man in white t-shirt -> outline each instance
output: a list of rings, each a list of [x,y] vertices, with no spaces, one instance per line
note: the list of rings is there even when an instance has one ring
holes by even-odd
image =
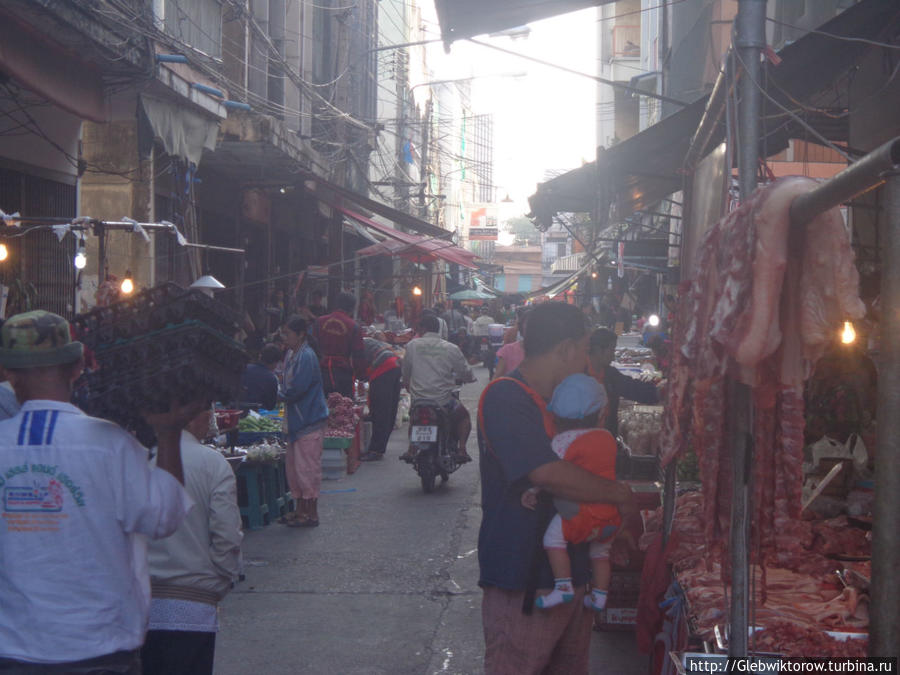
[[[147,626],[150,592],[145,538],[162,538],[174,532],[193,503],[184,491],[179,445],[181,429],[200,409],[195,403],[147,418],[159,441],[158,468],[149,466],[146,451],[130,434],[111,422],[90,417],[69,403],[73,384],[83,369],[83,345],[71,341],[68,323],[61,317],[43,310],[10,317],[0,330],[0,361],[23,407],[17,415],[0,423],[0,594],[0,672],[77,673],[140,673],[139,651]]]
[[[474,322],[473,333],[477,336],[489,336],[489,325],[496,323],[496,322],[489,312],[489,308],[486,306],[482,306],[480,310],[480,315]]]

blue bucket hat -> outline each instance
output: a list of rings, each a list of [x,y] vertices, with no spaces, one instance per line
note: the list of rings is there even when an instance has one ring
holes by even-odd
[[[583,419],[605,408],[607,404],[607,395],[604,387],[594,378],[581,373],[568,376],[555,388],[550,402],[547,409],[562,419]]]

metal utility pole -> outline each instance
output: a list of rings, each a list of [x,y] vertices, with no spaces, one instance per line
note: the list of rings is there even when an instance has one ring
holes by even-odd
[[[752,460],[752,396],[748,386],[733,380],[729,384],[730,409],[729,434],[733,455],[733,497],[730,542],[731,546],[732,590],[730,616],[729,658],[747,657],[748,641],[750,594],[749,572],[750,480]],[[739,185],[741,202],[746,201],[757,187],[757,174],[761,116],[760,59],[765,42],[766,0],[740,0],[736,20],[736,49],[744,71],[740,84],[740,98],[738,116]]]
[[[419,216],[424,220],[428,221],[428,209],[425,202],[425,195],[428,173],[429,138],[432,112],[432,98],[430,93],[425,105],[423,118],[422,141],[421,154],[420,187],[418,199],[419,211]]]
[[[900,199],[900,155],[893,159],[895,166],[888,174],[885,192],[886,200],[880,223],[883,261],[883,276],[881,284],[881,300],[887,311],[883,311],[881,330],[881,361],[879,370],[877,419],[879,425],[876,456],[876,481],[873,514],[872,586],[870,616],[870,655],[883,657],[900,655],[900,588],[897,583],[900,573],[900,416],[896,415],[900,407],[900,316],[897,310],[900,306]]]

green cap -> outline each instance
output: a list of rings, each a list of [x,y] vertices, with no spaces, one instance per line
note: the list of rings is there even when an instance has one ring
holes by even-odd
[[[42,310],[38,310],[15,315],[4,322],[0,334],[0,367],[18,369],[67,364],[77,361],[83,355],[83,346],[80,342],[72,341],[68,322],[61,316]]]

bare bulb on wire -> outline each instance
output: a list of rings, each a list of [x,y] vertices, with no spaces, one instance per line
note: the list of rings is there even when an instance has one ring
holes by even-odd
[[[8,249],[5,244],[0,244],[0,262],[7,260],[9,255]]]
[[[73,264],[76,269],[81,270],[85,268],[87,263],[87,259],[85,247],[82,245],[78,247],[78,248],[74,257]]]
[[[122,281],[120,285],[120,289],[122,293],[127,295],[132,293],[134,290],[134,284],[130,272],[127,272],[125,277]]]
[[[842,343],[848,345],[854,343],[856,339],[856,332],[851,321],[845,321],[843,329],[841,333],[841,339]]]

